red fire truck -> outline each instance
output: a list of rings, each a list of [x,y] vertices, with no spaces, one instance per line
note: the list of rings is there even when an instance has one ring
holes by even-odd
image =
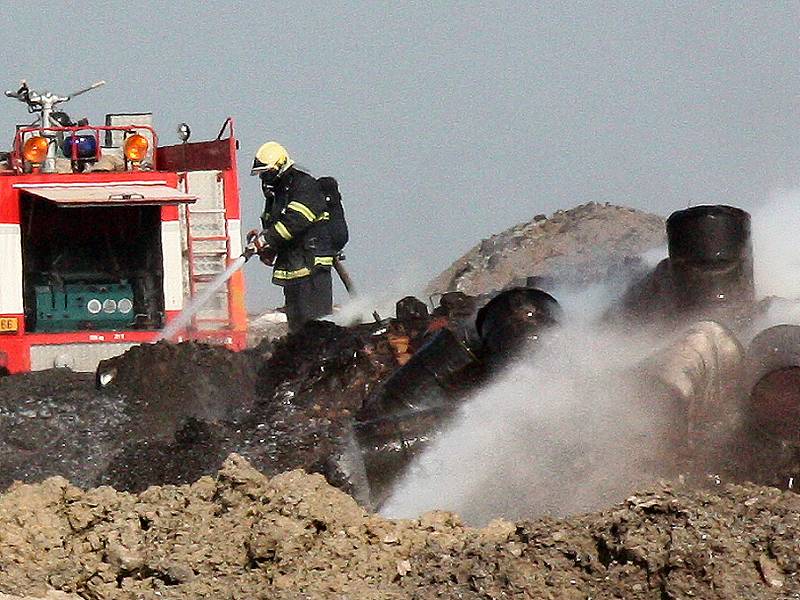
[[[93,371],[100,360],[120,354],[132,346],[156,340],[164,326],[242,251],[235,140],[231,118],[226,121],[215,140],[189,142],[190,130],[184,123],[179,129],[181,144],[160,145],[149,113],[118,113],[106,115],[105,125],[90,125],[85,119],[75,122],[57,106],[77,95],[98,87],[103,81],[66,97],[33,90],[23,82],[19,89],[5,94],[26,104],[38,121],[28,125],[18,125],[10,152],[0,154],[0,373],[14,373],[63,366],[79,371]],[[247,334],[243,276],[239,271],[198,312],[191,323],[175,340],[196,339],[242,349]]]

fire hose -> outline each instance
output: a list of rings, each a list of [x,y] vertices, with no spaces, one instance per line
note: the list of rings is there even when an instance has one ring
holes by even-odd
[[[350,274],[342,263],[344,256],[340,254],[334,258],[333,266],[349,295],[352,299],[356,297],[356,291]]]
[[[272,250],[263,238],[260,232],[252,231],[247,234],[247,243],[241,256],[247,261],[253,256],[257,254],[261,257],[266,254],[269,258],[261,261],[271,266],[274,256]],[[351,276],[345,266],[342,264],[345,259],[345,255],[340,253],[333,258],[333,267],[349,295],[352,299],[356,297],[356,290]]]

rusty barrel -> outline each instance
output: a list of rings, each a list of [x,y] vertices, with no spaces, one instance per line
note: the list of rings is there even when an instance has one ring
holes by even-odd
[[[702,205],[674,212],[668,219],[666,225],[668,241],[670,270],[675,304],[678,310],[721,307],[752,303],[755,297],[753,272],[750,216],[746,211],[726,205]]]
[[[768,328],[757,335],[747,348],[743,385],[746,396],[749,400],[748,411],[749,422],[757,430],[781,441],[795,445],[800,444],[800,326],[783,324]]]

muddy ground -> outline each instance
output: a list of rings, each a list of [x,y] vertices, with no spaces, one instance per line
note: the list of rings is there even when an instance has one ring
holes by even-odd
[[[94,375],[52,370],[0,378],[0,488],[4,489],[15,481],[34,482],[59,474],[82,488],[108,484],[121,491],[139,492],[152,485],[189,483],[215,472],[228,454],[235,452],[247,458],[258,469],[269,476],[297,468],[324,475],[331,484],[351,493],[351,483],[339,464],[354,417],[368,397],[399,367],[399,356],[390,343],[392,330],[409,334],[412,348],[423,344],[429,319],[407,323],[392,321],[343,328],[328,322],[313,323],[299,334],[240,353],[201,344],[160,344],[138,347],[104,366],[117,374],[109,386],[97,388]],[[791,476],[800,481],[795,450],[745,430],[710,442],[693,455],[681,454],[664,461],[663,477],[683,473],[702,483],[710,473],[728,481],[748,481],[785,487]]]
[[[606,511],[562,520],[545,519],[513,523],[496,520],[483,529],[467,529],[454,514],[435,512],[410,521],[390,521],[365,512],[349,496],[329,486],[321,476],[292,471],[268,479],[239,457],[232,455],[215,477],[204,477],[191,485],[155,487],[138,494],[119,493],[107,487],[83,491],[57,476],[37,485],[14,485],[0,500],[0,592],[42,596],[49,588],[94,599],[131,598],[294,598],[504,598],[561,599],[614,598],[639,599],[692,598],[714,599],[789,598],[800,594],[798,579],[800,498],[793,493],[751,486],[726,486],[710,492],[684,490],[664,485],[645,490]]]
[[[786,487],[786,448],[762,442],[761,451],[747,435],[735,436],[728,445],[703,453],[704,463],[677,456],[686,483],[663,484],[637,493],[621,505],[591,515],[511,523],[497,521],[482,529],[467,528],[455,514],[433,513],[412,521],[389,521],[367,512],[343,491],[350,485],[335,460],[353,414],[374,388],[398,367],[398,356],[387,334],[398,331],[398,323],[375,323],[347,329],[319,322],[301,334],[242,353],[194,344],[144,346],[105,366],[117,369],[113,384],[96,390],[94,376],[52,371],[0,379],[0,473],[9,489],[0,499],[0,592],[25,596],[59,592],[82,598],[551,598],[788,598],[800,593],[796,580],[800,503],[795,493],[767,487],[726,485],[726,481],[754,478]],[[424,321],[404,326],[413,345],[422,342]]]

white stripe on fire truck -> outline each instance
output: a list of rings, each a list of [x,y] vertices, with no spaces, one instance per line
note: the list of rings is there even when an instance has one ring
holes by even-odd
[[[230,256],[233,258],[239,257],[243,251],[241,235],[241,221],[238,219],[228,219],[227,225],[230,248]]]
[[[181,245],[181,230],[179,221],[162,221],[161,225],[162,233],[163,280],[164,300],[165,311],[179,310],[183,309],[183,263]]]
[[[16,189],[23,188],[69,188],[92,187],[119,186],[148,185],[165,185],[168,183],[164,180],[162,181],[123,181],[101,182],[88,183],[84,182],[66,183],[24,183],[13,184],[12,187]]]
[[[0,314],[23,314],[23,274],[21,240],[21,230],[19,224],[7,224],[0,224],[0,277]]]

